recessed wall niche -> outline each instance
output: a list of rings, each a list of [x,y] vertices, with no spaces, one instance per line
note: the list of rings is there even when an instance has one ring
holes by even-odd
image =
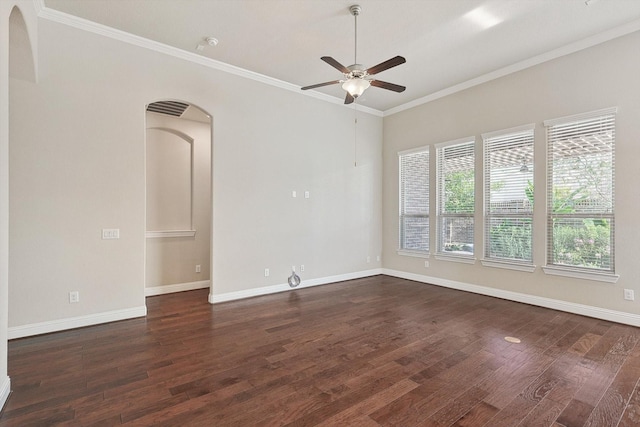
[[[146,160],[147,198],[147,237],[163,236],[167,237],[177,234],[187,236],[195,234],[193,222],[193,138],[175,129],[157,127],[147,128]]]

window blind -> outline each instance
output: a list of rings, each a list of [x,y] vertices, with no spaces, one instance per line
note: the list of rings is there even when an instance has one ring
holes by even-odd
[[[444,254],[470,256],[474,254],[475,168],[475,140],[471,138],[465,141],[448,144],[444,144],[436,148],[437,158],[437,228],[438,232],[437,253]]]
[[[484,152],[484,183],[485,259],[519,262],[532,264],[532,228],[533,212],[534,130],[534,125],[528,125],[520,128],[487,134],[483,134]]]
[[[400,198],[399,205],[400,209],[399,232],[400,240],[399,245],[400,249],[425,252],[429,253],[429,147],[416,151],[399,154],[400,184]]]
[[[614,239],[615,219],[614,215],[615,125],[615,108],[546,122],[548,150],[548,175],[547,225],[548,231],[547,264],[572,269],[589,270],[599,272],[614,272]]]

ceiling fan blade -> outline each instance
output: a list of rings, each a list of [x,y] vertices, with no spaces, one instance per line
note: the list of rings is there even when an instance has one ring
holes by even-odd
[[[396,92],[403,92],[406,88],[407,87],[403,86],[378,80],[372,80],[370,83],[371,85]]]
[[[354,102],[355,100],[356,99],[347,92],[346,95],[344,104],[350,104]]]
[[[397,56],[372,67],[367,70],[368,75],[373,75],[402,64],[406,62],[405,58],[401,56]]]
[[[302,86],[301,90],[306,90],[334,84],[340,83],[340,80],[334,80],[336,81],[331,81],[317,84],[303,87]]]
[[[324,56],[320,58],[322,60],[340,71],[344,74],[348,74],[351,72],[348,68],[341,64],[336,60],[331,57],[327,56]]]

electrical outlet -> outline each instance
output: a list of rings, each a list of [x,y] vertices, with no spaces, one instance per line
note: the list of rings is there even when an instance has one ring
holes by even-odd
[[[634,290],[628,289],[624,289],[624,299],[626,300],[633,301],[634,299]]]
[[[305,266],[302,264],[300,267],[300,272],[304,272],[305,270]]]
[[[265,268],[264,271],[264,276],[267,277],[268,277],[270,273],[269,268]]]
[[[201,273],[201,264],[200,266],[199,264],[195,266],[195,272],[197,273]]]
[[[366,261],[368,263],[372,262],[371,261],[370,256],[367,256]]]
[[[79,301],[79,291],[70,291],[69,294],[69,302],[72,303],[78,303]]]
[[[292,272],[296,272],[296,267],[294,264],[292,267]]]
[[[425,268],[429,268],[429,261],[424,261],[424,266]]]
[[[376,260],[378,262],[382,261],[381,260],[381,256],[379,255],[377,255]]]

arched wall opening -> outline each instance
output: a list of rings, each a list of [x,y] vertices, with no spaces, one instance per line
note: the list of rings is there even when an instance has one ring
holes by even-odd
[[[35,42],[37,38],[37,17],[34,4],[21,4],[25,9],[21,9],[14,0],[0,3],[0,408],[2,408],[9,395],[10,389],[10,380],[7,367],[8,347],[9,282],[9,153],[10,135],[9,131],[10,91],[10,78],[37,82],[37,46]]]
[[[210,115],[198,107],[187,102],[172,100],[162,100],[149,103],[146,108],[145,164],[146,192],[145,239],[145,296],[155,295],[209,287],[211,282],[212,212],[212,120]]]
[[[36,63],[29,33],[23,14],[16,5],[12,11],[9,18],[10,49],[9,50],[9,77],[33,82],[37,81]]]

